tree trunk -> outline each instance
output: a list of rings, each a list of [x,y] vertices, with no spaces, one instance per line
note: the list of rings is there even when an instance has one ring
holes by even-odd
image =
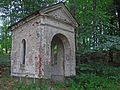
[[[110,49],[109,52],[109,61],[107,62],[113,62],[113,50]]]

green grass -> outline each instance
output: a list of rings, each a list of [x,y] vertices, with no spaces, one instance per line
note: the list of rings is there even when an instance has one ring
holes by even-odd
[[[69,88],[69,90],[120,90],[120,85],[119,87],[120,84],[114,80],[111,79],[106,77],[101,77],[94,74],[81,74],[75,77],[75,78],[71,80],[71,84]]]
[[[76,76],[71,78],[67,84],[65,80],[65,83],[59,83],[53,84],[44,82],[34,83],[36,84],[32,83],[21,82],[15,79],[10,77],[11,76],[4,76],[0,77],[0,90],[48,90],[48,88],[54,88],[51,90],[120,90],[120,67],[114,67],[107,65],[95,64],[95,63],[93,64],[81,64],[77,66],[77,71],[78,71]],[[10,59],[9,55],[0,55],[0,66],[4,66],[0,68],[10,68],[7,66],[10,66]],[[8,70],[10,69],[6,69],[4,71]]]
[[[120,67],[114,67],[105,65],[95,64],[82,64],[78,66],[79,71],[80,71],[76,76],[71,78],[69,81],[70,82],[66,84],[66,82],[64,83],[51,84],[50,82],[48,83],[44,82],[40,82],[35,84],[33,83],[29,83],[17,81],[17,80],[10,77],[1,77],[0,80],[0,90],[47,90],[52,87],[53,89],[51,90],[120,90]]]
[[[35,83],[27,83],[18,81],[9,77],[6,77],[0,78],[0,86],[1,90],[48,90],[48,88],[52,87],[53,89],[54,90],[120,90],[120,84],[114,80],[108,78],[97,76],[93,74],[81,74],[79,77],[79,75],[70,80],[70,83],[68,87],[67,88],[65,83],[60,83],[52,85],[49,83],[50,84],[42,83],[44,84],[39,83],[33,84]]]

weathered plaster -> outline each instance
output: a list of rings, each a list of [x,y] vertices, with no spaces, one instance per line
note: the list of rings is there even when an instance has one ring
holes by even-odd
[[[75,27],[73,26],[71,21],[69,17],[67,16],[65,11],[61,8],[57,10],[56,9],[44,15],[44,13],[38,15],[35,17],[34,15],[34,19],[27,20],[28,22],[17,26],[17,24],[12,30],[13,35],[12,38],[12,44],[11,63],[11,74],[12,76],[16,76],[25,77],[25,76],[35,78],[51,78],[51,42],[54,36],[57,35],[62,40],[64,48],[64,75],[67,76],[71,76],[76,74],[75,71],[75,65],[76,67],[75,60],[75,42],[74,31]],[[25,63],[25,67],[21,68],[22,60],[22,43],[21,43],[24,38],[26,41],[26,50]],[[55,13],[55,17],[54,15]],[[65,23],[64,21],[65,19]]]

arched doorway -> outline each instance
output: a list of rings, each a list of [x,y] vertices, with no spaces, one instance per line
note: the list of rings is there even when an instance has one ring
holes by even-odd
[[[61,37],[59,36],[62,36],[58,34],[54,36],[51,42],[51,77],[52,81],[58,82],[57,81],[63,82],[64,80],[64,78],[65,74],[64,76],[65,71],[64,68],[65,54],[65,46],[63,41]]]

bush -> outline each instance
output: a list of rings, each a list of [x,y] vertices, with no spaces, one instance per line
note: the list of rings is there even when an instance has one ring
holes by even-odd
[[[69,89],[67,90],[118,90],[120,88],[119,84],[115,82],[115,81],[108,78],[98,76],[94,74],[81,74],[77,76],[72,79],[71,78],[71,83]]]
[[[0,66],[10,66],[10,55],[0,55]]]
[[[4,77],[0,78],[0,88],[3,90],[50,90],[48,89],[53,90],[120,90],[120,68],[110,66],[106,65],[105,67],[105,65],[93,64],[82,64],[78,66],[78,71],[79,69],[80,73],[76,75],[76,76],[69,79],[69,83],[65,82],[66,83],[60,83],[54,84],[56,83],[51,84],[50,82],[46,83],[47,82],[34,83],[36,84],[32,83],[29,83],[17,81],[17,80],[10,77]],[[53,89],[50,89],[51,88]]]
[[[95,64],[96,63],[92,64],[81,64],[78,66],[77,67],[79,71],[76,72],[79,72],[78,74],[82,73],[80,72],[84,73],[90,73],[95,74],[99,76],[115,76],[120,74],[120,67],[115,67],[107,65]]]

